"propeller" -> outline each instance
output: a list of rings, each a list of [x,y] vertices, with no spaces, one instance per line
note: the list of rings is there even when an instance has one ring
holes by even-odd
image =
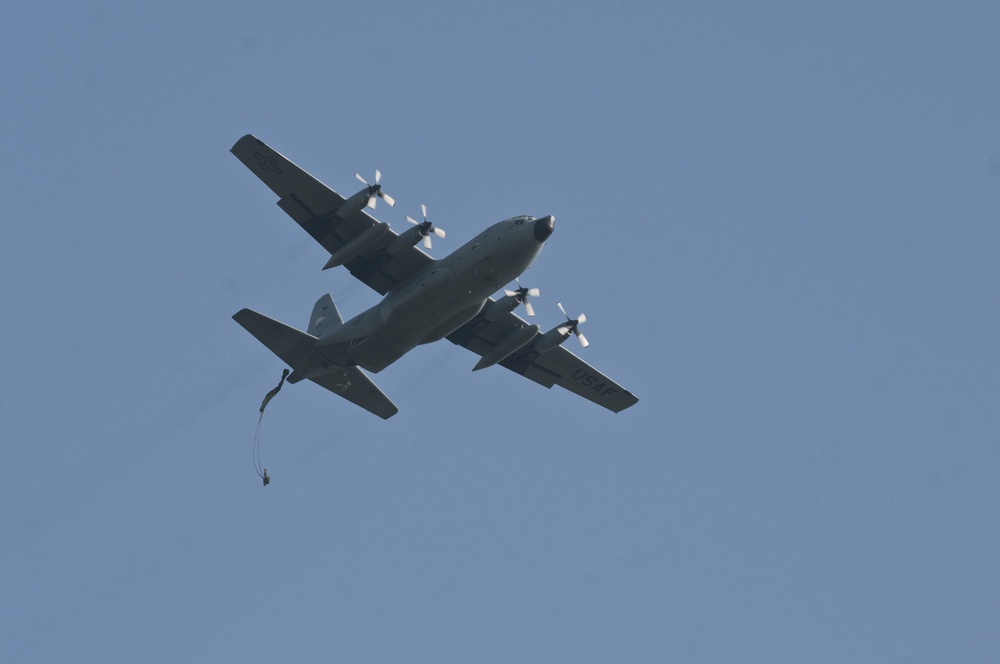
[[[377,198],[382,198],[390,207],[394,206],[395,202],[393,198],[383,192],[379,183],[381,178],[381,172],[376,168],[375,175],[375,184],[369,184],[358,172],[355,177],[361,182],[368,187],[369,195],[367,206],[375,210]]]
[[[571,319],[566,312],[561,302],[556,304],[567,319],[567,323],[561,327],[567,334],[571,332],[576,335],[582,347],[585,348],[589,345],[589,343],[583,334],[578,330],[578,326],[587,320],[585,315],[581,313],[577,319]]]
[[[432,249],[432,244],[430,234],[432,233],[442,239],[447,236],[444,230],[433,226],[427,218],[427,208],[425,204],[421,204],[423,216],[423,222],[418,222],[407,214],[406,219],[407,221],[418,226],[420,233],[424,238],[423,243],[426,249]]]
[[[534,316],[534,311],[528,299],[530,297],[537,297],[541,294],[538,288],[528,288],[521,286],[520,282],[516,278],[516,282],[518,286],[518,290],[505,290],[505,295],[516,297],[519,302],[523,303],[527,314],[530,318]]]

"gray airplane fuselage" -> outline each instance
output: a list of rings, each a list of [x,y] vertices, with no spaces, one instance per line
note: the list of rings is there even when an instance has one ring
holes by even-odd
[[[316,349],[329,360],[341,366],[358,366],[373,372],[379,372],[416,346],[440,340],[466,323],[479,313],[490,296],[524,272],[535,260],[554,228],[554,218],[549,216],[536,219],[524,215],[505,220],[491,226],[447,257],[433,262],[427,268],[390,290],[379,303],[321,337],[316,343]]]

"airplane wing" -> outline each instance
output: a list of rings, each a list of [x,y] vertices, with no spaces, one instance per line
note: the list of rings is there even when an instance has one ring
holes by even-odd
[[[332,255],[378,222],[363,210],[341,219],[335,214],[345,198],[249,133],[237,141],[230,150],[279,197],[278,205]],[[390,229],[382,238],[359,255],[344,264],[353,275],[382,295],[434,260],[417,247],[408,247],[392,256],[384,250],[398,235]]]
[[[561,345],[541,354],[532,350],[535,339],[542,334],[538,332],[534,338],[499,364],[548,388],[557,385],[617,413],[637,403],[638,399],[628,391]],[[486,355],[510,334],[527,326],[526,322],[511,311],[490,322],[480,315],[448,336],[449,340],[481,356]],[[482,310],[486,311],[494,300],[490,299]]]

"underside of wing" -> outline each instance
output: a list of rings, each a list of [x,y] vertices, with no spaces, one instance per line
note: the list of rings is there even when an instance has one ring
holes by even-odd
[[[619,412],[637,403],[638,399],[618,384],[562,346],[558,346],[541,354],[534,349],[534,343],[541,335],[537,333],[519,348],[498,362],[502,366],[548,388],[557,385],[614,412]],[[447,337],[451,341],[470,350],[480,356],[487,357],[529,325],[512,311],[491,322],[480,315]],[[483,311],[489,310],[488,302]]]
[[[547,387],[557,385],[617,413],[637,403],[638,398],[564,347],[560,346],[541,354],[529,351],[516,354],[502,361],[501,365]]]
[[[353,275],[382,295],[429,264],[433,259],[416,247],[406,247],[389,254],[387,249],[398,236],[391,228],[379,233],[380,223],[363,210],[338,214],[346,199],[279,153],[249,133],[234,144],[230,151],[279,197],[278,205],[332,255],[343,258],[338,263],[344,264]],[[376,240],[366,244],[357,242],[360,238],[377,236]],[[351,249],[355,246],[361,247],[355,252]]]

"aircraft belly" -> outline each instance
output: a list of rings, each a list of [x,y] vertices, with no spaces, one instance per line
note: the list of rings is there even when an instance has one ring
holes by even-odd
[[[439,339],[470,320],[480,311],[485,302],[485,298],[470,299],[468,295],[464,298],[441,294],[406,312],[392,315],[381,332],[396,345],[412,347]]]
[[[452,316],[437,327],[428,332],[420,342],[422,344],[429,343],[440,340],[470,321],[481,311],[485,303],[485,299],[461,310]]]
[[[379,372],[396,361],[416,344],[401,347],[388,338],[384,331],[370,336],[360,343],[349,350],[349,356],[352,363],[374,373]]]
[[[379,372],[416,346],[439,340],[458,329],[479,314],[489,296],[523,271],[537,254],[523,255],[506,247],[493,248],[491,254],[480,254],[456,271],[454,265],[449,269],[441,265],[390,292],[378,307],[379,319],[365,338],[354,337],[347,352],[351,363],[373,372]]]
[[[432,298],[419,306],[413,307],[404,313],[400,312],[393,312],[379,329],[349,350],[351,361],[372,372],[378,372],[393,363],[414,347],[426,342],[428,333],[441,327],[442,320],[454,319],[454,313],[436,305],[440,298]],[[479,302],[479,307],[455,327],[465,322],[477,313],[483,304]]]

